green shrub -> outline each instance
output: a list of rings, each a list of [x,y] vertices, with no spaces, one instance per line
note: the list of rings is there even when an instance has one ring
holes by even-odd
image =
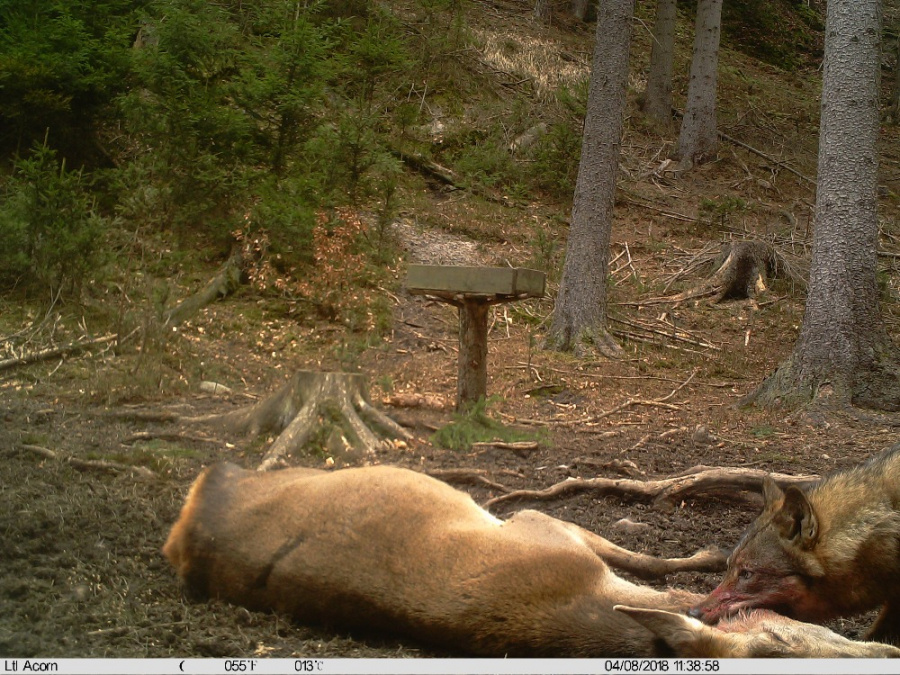
[[[76,295],[88,275],[103,259],[102,237],[108,226],[107,221],[97,213],[89,182],[81,171],[67,171],[64,160],[58,161],[54,150],[44,144],[34,148],[30,156],[16,162],[13,176],[7,183],[0,214],[0,282],[8,286],[23,284],[27,286],[42,285],[48,288],[53,297],[59,294]]]

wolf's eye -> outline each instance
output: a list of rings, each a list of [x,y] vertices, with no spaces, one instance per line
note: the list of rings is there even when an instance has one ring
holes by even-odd
[[[754,572],[747,568],[743,568],[738,573],[738,579],[746,581],[750,579],[754,576]]]

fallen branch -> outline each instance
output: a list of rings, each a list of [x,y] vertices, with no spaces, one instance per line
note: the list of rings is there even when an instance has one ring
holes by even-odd
[[[509,200],[475,184],[462,184],[458,181],[456,173],[451,169],[438,164],[417,153],[411,153],[394,148],[390,152],[413,169],[421,173],[431,177],[457,190],[469,191],[491,202],[507,205]]]
[[[60,347],[47,349],[27,354],[20,357],[8,359],[0,361],[0,371],[10,369],[15,367],[49,359],[68,354],[73,354],[96,345],[112,342],[118,338],[118,334],[111,334],[102,337],[84,340],[76,341]]]
[[[123,464],[118,462],[103,460],[85,460],[51,450],[40,446],[28,444],[20,444],[18,448],[46,458],[67,463],[79,470],[93,470],[135,473],[146,478],[156,477],[156,473],[147,467]]]
[[[664,510],[672,510],[677,502],[704,494],[714,493],[721,498],[744,499],[742,492],[761,493],[763,479],[770,475],[782,489],[788,485],[807,486],[819,480],[817,475],[793,476],[754,469],[719,467],[696,467],[679,475],[657,480],[642,481],[622,478],[613,479],[600,477],[587,479],[571,478],[540,490],[518,490],[493,498],[484,504],[486,508],[506,501],[526,499],[539,500],[550,500],[577,493],[588,491],[651,503],[655,507]]]
[[[802,179],[815,186],[816,180],[805,175],[793,168],[786,162],[778,159],[753,147],[748,144],[728,135],[723,132],[719,131],[718,136],[727,141],[743,148],[758,156],[763,158],[777,165],[782,167]]]
[[[205,306],[222,297],[226,297],[236,291],[240,285],[245,262],[243,253],[237,246],[234,251],[217,273],[202,289],[186,298],[166,313],[165,318],[165,325],[177,325],[190,318]]]
[[[492,441],[488,442],[475,442],[471,444],[471,448],[477,450],[483,450],[492,448],[510,450],[516,452],[537,450],[539,446],[538,442],[530,441],[511,442]]]
[[[697,373],[695,369],[685,381],[681,383],[666,396],[656,399],[649,400],[634,398],[629,399],[608,411],[603,412],[591,418],[588,422],[595,422],[619,412],[634,405],[641,405],[654,407],[661,407],[672,410],[679,410],[678,406],[668,403],[677,393],[691,382]]]

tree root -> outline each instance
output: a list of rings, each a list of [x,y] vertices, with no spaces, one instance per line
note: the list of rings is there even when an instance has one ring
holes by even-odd
[[[549,333],[540,347],[545,350],[563,352],[572,350],[576,358],[587,358],[596,356],[596,353],[613,360],[621,359],[625,356],[625,352],[609,331],[604,321],[604,325],[583,329],[574,338],[565,331],[561,331],[557,334]]]
[[[665,511],[672,511],[678,502],[705,493],[715,493],[717,497],[738,500],[746,500],[745,492],[761,493],[763,479],[770,475],[781,488],[790,485],[806,486],[814,483],[820,478],[815,475],[792,476],[753,469],[697,466],[682,474],[663,479],[647,481],[602,478],[578,479],[571,478],[540,490],[517,490],[491,499],[484,503],[485,509],[507,501],[524,499],[550,500],[580,492],[588,491],[650,502],[655,507]]]

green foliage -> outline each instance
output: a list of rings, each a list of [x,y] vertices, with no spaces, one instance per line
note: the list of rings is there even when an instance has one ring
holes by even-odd
[[[531,162],[528,175],[538,188],[559,200],[570,200],[574,193],[582,147],[582,126],[586,111],[589,80],[585,78],[572,88],[564,87],[557,92],[556,97],[557,106],[560,110],[559,118],[551,123],[546,134],[540,137],[530,153]]]
[[[508,427],[488,416],[487,407],[497,399],[493,396],[486,399],[482,397],[465,411],[454,415],[454,421],[440,429],[432,435],[431,440],[435,445],[452,450],[468,450],[473,443],[494,441],[511,442],[536,440],[536,435]]]
[[[581,153],[582,140],[580,129],[570,122],[557,122],[550,127],[547,134],[538,141],[532,153],[533,161],[529,172],[536,185],[550,195],[561,200],[571,199],[574,193]]]
[[[463,177],[465,182],[470,185],[480,185],[486,187],[495,187],[508,186],[516,182],[518,172],[515,164],[502,139],[497,137],[493,137],[463,147],[457,155],[454,164],[456,171]]]
[[[528,266],[532,268],[544,272],[551,280],[558,280],[561,273],[561,257],[564,252],[560,238],[543,223],[536,223],[531,226],[531,235],[529,241],[532,253]]]
[[[706,198],[702,199],[698,207],[702,219],[708,223],[724,226],[731,220],[733,216],[748,209],[747,203],[742,198],[731,196],[727,196],[717,199],[710,199]]]
[[[0,283],[9,286],[20,283],[29,286],[39,284],[49,288],[51,295],[77,293],[88,275],[103,259],[102,236],[110,224],[96,212],[94,199],[90,193],[90,186],[82,171],[67,171],[64,160],[58,162],[55,151],[43,144],[36,147],[29,156],[16,162],[14,175],[7,183],[0,216]]]
[[[159,195],[172,199],[172,204],[161,206],[184,222],[190,222],[209,212],[225,210],[245,193],[254,164],[261,159],[250,117],[233,104],[234,77],[240,66],[242,42],[236,26],[229,22],[226,11],[203,0],[156,0],[151,4],[147,27],[154,39],[143,48],[137,50],[132,63],[137,85],[120,101],[132,131],[151,152],[135,157],[160,186]]]
[[[74,3],[63,0],[0,0],[0,148],[26,148],[43,139],[49,129],[51,145],[63,150],[75,167],[97,152],[93,145],[97,119],[124,84],[135,22],[134,11],[144,3],[125,0],[104,0],[88,3]]]
[[[256,123],[256,139],[268,150],[270,166],[276,174],[283,176],[290,158],[300,143],[311,136],[319,124],[319,102],[322,98],[325,80],[332,77],[335,67],[328,55],[335,48],[334,25],[320,20],[319,13],[323,3],[315,3],[295,12],[295,3],[258,4],[258,17],[247,40],[249,48],[234,91],[242,106]]]

